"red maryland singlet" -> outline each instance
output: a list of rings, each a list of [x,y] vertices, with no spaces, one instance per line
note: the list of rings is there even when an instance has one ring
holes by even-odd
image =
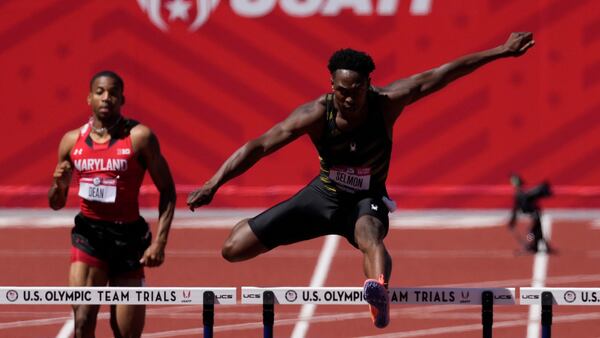
[[[95,219],[118,222],[133,222],[139,219],[139,207],[138,198],[140,187],[144,177],[145,169],[139,162],[137,156],[133,151],[130,134],[120,139],[112,139],[105,143],[100,144],[93,141],[90,135],[91,127],[87,124],[80,128],[80,134],[70,154],[77,179],[81,212],[84,216]]]

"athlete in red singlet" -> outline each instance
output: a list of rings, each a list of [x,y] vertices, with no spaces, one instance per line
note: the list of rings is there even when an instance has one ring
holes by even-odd
[[[110,71],[102,71],[92,77],[88,102],[92,110],[92,118],[80,128],[67,132],[60,142],[58,160],[49,194],[49,203],[52,209],[58,210],[65,206],[73,172],[75,173],[81,212],[75,218],[75,225],[72,231],[71,267],[69,281],[71,286],[142,286],[144,282],[143,266],[154,267],[163,264],[166,243],[174,211],[176,197],[174,183],[167,163],[160,151],[158,140],[148,127],[123,117],[120,110],[125,101],[123,80],[115,73]],[[145,319],[145,305],[117,305],[111,307],[111,326],[115,337],[141,337]],[[139,191],[147,169],[160,194],[158,227],[154,241],[147,222],[140,216],[138,201]],[[75,337],[94,337],[99,305],[74,305],[75,323]]]
[[[134,153],[132,145],[131,135],[103,143],[97,143],[92,139],[93,128],[90,121],[81,127],[77,141],[73,147],[70,156],[75,172],[79,174],[79,192],[81,211],[81,215],[94,219],[119,222],[134,222],[139,218],[138,193],[145,173],[145,169],[138,159],[138,154]],[[121,124],[135,124],[130,119]]]

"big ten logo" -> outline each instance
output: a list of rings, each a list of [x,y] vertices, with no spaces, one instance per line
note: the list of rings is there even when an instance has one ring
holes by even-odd
[[[286,14],[293,17],[308,17],[317,15],[330,16],[338,16],[342,10],[352,10],[355,15],[364,16],[392,16],[397,13],[400,0],[229,0],[229,5],[233,13],[241,17],[250,18],[256,18],[268,15],[278,6]],[[161,30],[167,31],[169,26],[165,21],[164,15],[170,23],[178,20],[188,23],[188,31],[194,31],[200,28],[208,19],[211,14],[219,4],[219,0],[170,0],[166,1],[160,0],[137,0],[140,7],[148,16],[151,22]],[[410,0],[409,11],[411,15],[420,16],[427,15],[431,12],[433,0]]]

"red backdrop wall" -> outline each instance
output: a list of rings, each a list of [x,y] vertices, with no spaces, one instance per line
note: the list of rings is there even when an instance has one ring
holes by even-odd
[[[547,204],[560,207],[595,207],[600,201],[600,4],[592,0],[475,0],[453,1],[431,0],[184,0],[92,1],[70,0],[0,0],[0,111],[3,128],[0,137],[0,206],[45,206],[44,197],[56,160],[58,143],[64,132],[82,125],[91,114],[85,100],[90,76],[100,69],[113,69],[122,75],[126,83],[124,114],[150,126],[158,136],[184,201],[186,191],[208,179],[233,150],[287,116],[296,106],[329,90],[326,62],[332,52],[345,46],[368,51],[377,63],[372,82],[377,86],[434,67],[461,55],[503,44],[511,31],[533,31],[537,44],[525,57],[499,60],[406,109],[395,127],[393,156],[388,183],[392,194],[403,207],[457,207],[506,206],[510,199],[507,175],[516,170],[532,183],[549,178],[558,192]],[[215,200],[214,206],[264,206],[290,194],[317,174],[318,158],[308,138],[303,138],[260,162],[246,174],[231,182]],[[144,190],[144,201],[155,201],[152,189]]]

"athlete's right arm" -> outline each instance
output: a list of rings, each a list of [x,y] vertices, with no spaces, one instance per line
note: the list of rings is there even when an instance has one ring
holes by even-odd
[[[230,180],[242,174],[250,168],[262,158],[272,153],[288,144],[304,134],[311,133],[315,133],[321,126],[325,111],[325,101],[324,96],[316,100],[309,102],[299,107],[295,110],[283,121],[275,125],[265,133],[258,137],[249,141],[231,155],[221,166],[211,179],[205,183],[202,187],[192,192],[188,197],[187,204],[192,211],[197,207],[208,204],[212,199],[218,188]]]
[[[58,156],[58,163],[55,168],[53,175],[53,180],[48,193],[49,206],[54,210],[62,209],[65,205],[67,200],[68,190],[71,181],[72,171],[72,164],[69,155],[77,139],[79,130],[73,130],[66,133],[63,137],[59,145]]]

